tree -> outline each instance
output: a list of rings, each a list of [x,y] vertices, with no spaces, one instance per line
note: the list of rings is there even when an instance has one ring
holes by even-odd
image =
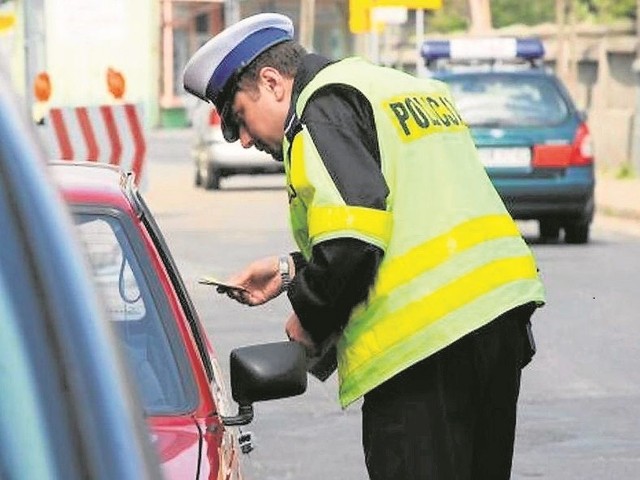
[[[604,23],[624,18],[635,19],[637,7],[636,0],[578,0],[579,8],[578,10],[583,18],[591,18],[597,22]]]
[[[494,29],[516,24],[534,25],[547,22],[555,22],[555,0],[536,0],[532,1],[514,0],[490,0],[492,23]],[[577,22],[590,21],[596,23],[608,23],[623,19],[636,20],[637,0],[569,0],[574,2],[575,17]],[[470,0],[444,0],[443,8],[430,14],[428,24],[430,30],[444,33],[454,31],[467,30],[471,27],[470,7]]]
[[[436,11],[428,12],[428,19],[427,21],[429,30],[444,33],[456,31],[464,31],[468,29],[470,24],[470,16],[468,0],[444,0],[442,8]]]
[[[555,17],[554,0],[540,0],[525,2],[518,0],[492,0],[491,3],[493,22],[494,27],[498,28],[516,24],[534,25],[547,22],[553,22]]]

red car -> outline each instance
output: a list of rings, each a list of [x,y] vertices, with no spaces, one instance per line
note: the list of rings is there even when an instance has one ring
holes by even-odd
[[[110,166],[93,163],[59,162],[50,167],[72,212],[98,288],[101,293],[115,333],[123,347],[144,408],[154,443],[159,451],[165,476],[169,479],[242,479],[240,464],[241,448],[237,429],[232,427],[250,422],[253,415],[252,402],[296,395],[307,389],[304,349],[291,341],[236,349],[231,354],[230,373],[233,397],[239,404],[238,415],[230,415],[224,380],[213,350],[166,244],[150,212],[129,176]]]

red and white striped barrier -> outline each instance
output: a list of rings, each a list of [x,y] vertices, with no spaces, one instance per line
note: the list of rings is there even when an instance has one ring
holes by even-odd
[[[51,160],[93,161],[117,165],[124,171],[134,171],[136,179],[136,183],[140,184],[143,176],[146,145],[142,119],[139,106],[132,104],[123,104],[119,105],[111,105],[51,108],[45,122],[48,132]]]

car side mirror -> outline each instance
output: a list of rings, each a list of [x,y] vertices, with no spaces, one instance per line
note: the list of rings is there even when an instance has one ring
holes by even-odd
[[[288,341],[249,346],[235,349],[230,353],[230,378],[233,400],[239,404],[238,414],[234,416],[223,416],[222,420],[225,425],[230,426],[246,425],[253,420],[253,402],[264,401],[295,396],[304,393],[307,387],[306,355],[304,347],[300,343]]]

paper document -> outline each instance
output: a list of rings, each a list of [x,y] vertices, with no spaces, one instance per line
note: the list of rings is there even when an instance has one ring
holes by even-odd
[[[240,286],[236,285],[232,285],[218,279],[212,276],[203,276],[197,281],[201,284],[215,286],[218,293],[226,293],[231,291],[246,292],[247,290]]]

